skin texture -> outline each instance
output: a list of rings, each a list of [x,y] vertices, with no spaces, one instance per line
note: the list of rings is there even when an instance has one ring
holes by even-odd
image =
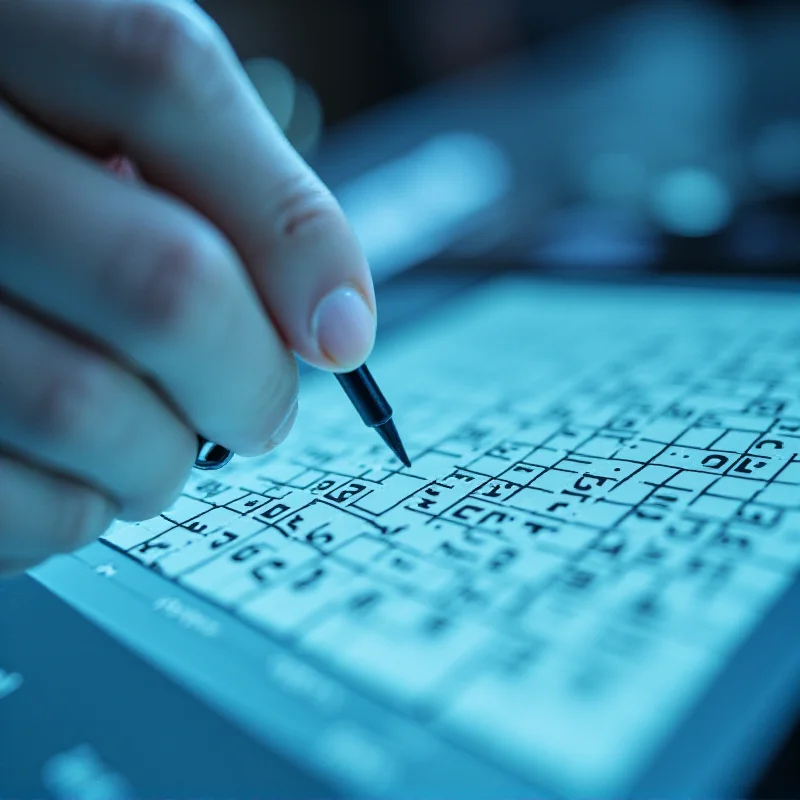
[[[0,5],[0,572],[20,571],[56,552],[69,551],[99,536],[114,518],[137,520],[155,516],[179,494],[196,456],[196,432],[245,456],[265,453],[287,436],[296,411],[298,386],[294,353],[319,368],[341,371],[363,364],[375,340],[375,300],[368,267],[336,201],[284,138],[257,95],[219,28],[198,8],[185,0],[4,0]]]

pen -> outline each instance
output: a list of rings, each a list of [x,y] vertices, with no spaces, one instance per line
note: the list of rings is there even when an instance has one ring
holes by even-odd
[[[411,464],[392,418],[393,411],[374,379],[365,364],[353,371],[334,375],[366,425],[375,429],[397,458],[408,468]],[[232,452],[221,446],[208,441],[198,435],[198,452],[194,467],[205,470],[219,469],[229,462],[232,457]]]
[[[392,410],[365,364],[353,371],[335,375],[345,392],[367,426],[374,428],[399,460],[407,467],[412,466],[392,419]],[[225,466],[234,455],[231,451],[198,435],[198,449],[194,467],[203,470],[214,470]],[[127,180],[136,179],[136,171],[131,161],[123,156],[116,156],[108,162],[108,167],[117,175]]]

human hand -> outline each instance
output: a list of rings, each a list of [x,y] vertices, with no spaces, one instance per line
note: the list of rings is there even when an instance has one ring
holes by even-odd
[[[296,414],[297,372],[291,350],[318,368],[352,370],[364,361],[374,342],[375,301],[368,267],[337,203],[279,132],[221,32],[200,9],[184,0],[5,0],[0,5],[0,571],[20,571],[55,552],[73,550],[101,534],[115,517],[132,520],[154,517],[179,494],[197,453],[196,432],[242,455],[262,454],[285,438]],[[121,180],[98,161],[117,152],[131,157],[143,180]]]

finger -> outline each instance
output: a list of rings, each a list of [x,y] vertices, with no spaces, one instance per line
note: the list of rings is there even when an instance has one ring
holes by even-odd
[[[42,471],[4,452],[0,456],[0,560],[10,569],[26,568],[54,553],[70,552],[87,544],[102,535],[114,519],[116,508],[112,502],[101,494],[68,478]]]
[[[0,578],[8,578],[17,576],[36,566],[44,560],[43,558],[35,559],[4,559],[0,558]]]
[[[239,251],[263,299],[290,347],[306,360],[323,368],[350,369],[364,361],[374,341],[375,309],[372,284],[364,257],[332,195],[291,147],[270,116],[220,31],[198,7],[179,2],[83,0],[40,2],[6,0],[0,6],[0,86],[28,113],[84,146],[105,149],[113,146],[133,159],[145,179],[188,201],[222,229]]]
[[[0,301],[0,440],[7,449],[28,455],[33,461],[99,488],[117,502],[125,519],[145,519],[157,515],[176,498],[187,478],[196,453],[196,437],[158,397],[151,388],[111,360],[44,327]]]
[[[154,379],[195,428],[207,438],[242,454],[263,454],[290,413],[297,399],[297,366],[261,306],[239,258],[226,240],[200,215],[166,195],[143,184],[119,180],[100,165],[39,133],[17,116],[0,108],[0,186],[0,248],[10,256],[0,260],[0,285],[43,312],[92,337]]]
[[[119,178],[126,180],[138,180],[138,174],[132,162],[127,157],[120,155],[115,155],[103,162],[105,167]]]

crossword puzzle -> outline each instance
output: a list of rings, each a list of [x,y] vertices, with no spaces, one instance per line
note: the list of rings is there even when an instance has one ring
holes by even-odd
[[[524,771],[536,770],[568,788],[594,787],[648,754],[684,714],[715,673],[794,577],[800,564],[800,330],[791,311],[776,309],[766,324],[752,324],[753,314],[717,313],[628,314],[632,335],[623,340],[618,326],[590,318],[576,323],[570,336],[553,333],[548,354],[532,354],[524,297],[500,320],[479,306],[432,333],[440,361],[426,365],[424,383],[402,380],[423,350],[412,343],[389,379],[398,422],[414,464],[404,469],[322,377],[302,396],[310,410],[283,448],[255,461],[237,459],[217,474],[195,474],[175,505],[153,521],[112,527],[104,541],[137,561],[224,608],[361,688]],[[558,297],[552,314],[569,320],[572,300]]]

